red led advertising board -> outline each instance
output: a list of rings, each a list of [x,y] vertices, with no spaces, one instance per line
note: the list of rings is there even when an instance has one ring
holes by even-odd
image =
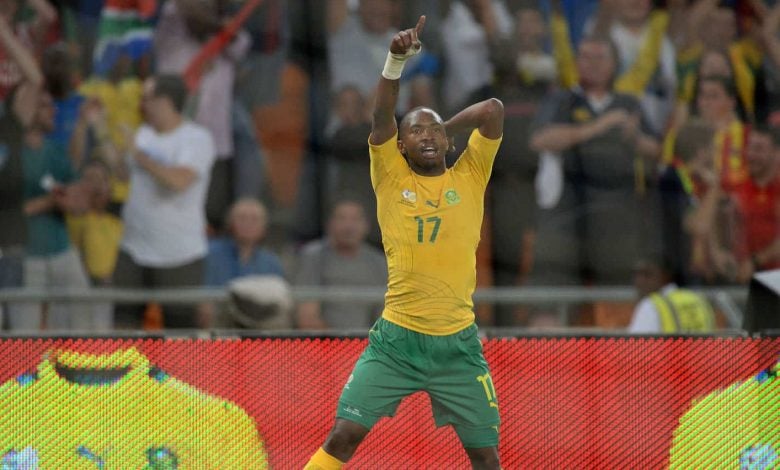
[[[362,339],[283,339],[207,340],[12,339],[0,340],[0,468],[6,469],[300,469],[321,444],[334,420],[336,401],[354,363],[367,342]],[[713,464],[720,468],[780,468],[780,379],[776,379],[780,339],[694,338],[525,338],[485,340],[484,351],[491,368],[502,418],[500,453],[504,469],[539,468],[694,468]],[[380,420],[346,468],[391,469],[471,468],[453,430],[435,428],[427,396],[417,393],[402,403],[395,418]]]

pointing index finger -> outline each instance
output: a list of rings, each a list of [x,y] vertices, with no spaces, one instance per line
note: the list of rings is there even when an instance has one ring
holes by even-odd
[[[425,24],[426,19],[425,15],[421,15],[414,29],[415,36],[419,35],[422,31]]]

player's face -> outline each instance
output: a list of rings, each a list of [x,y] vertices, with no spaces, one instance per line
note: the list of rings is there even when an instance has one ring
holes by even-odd
[[[405,118],[400,129],[399,150],[407,159],[411,168],[417,173],[428,176],[441,175],[445,170],[445,158],[449,145],[444,124],[440,116],[432,110],[423,108],[415,111]]]

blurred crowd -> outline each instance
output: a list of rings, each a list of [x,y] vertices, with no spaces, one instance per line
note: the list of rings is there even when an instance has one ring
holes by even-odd
[[[636,286],[642,295],[671,286],[741,285],[757,271],[780,267],[780,1],[755,0],[0,0],[0,287],[130,287],[134,288],[229,287],[238,280],[254,279],[269,292],[292,286],[384,286],[387,277],[369,174],[368,146],[374,90],[393,34],[427,15],[422,52],[407,63],[401,81],[398,116],[417,106],[431,106],[446,118],[469,104],[493,96],[505,102],[505,133],[489,186],[477,268],[479,286]],[[368,327],[382,305],[306,302],[296,305],[284,319],[258,311],[248,319],[220,305],[7,304],[3,307],[3,329],[101,331],[132,328],[240,326],[318,329]],[[563,316],[543,308],[477,306],[482,325],[555,326]],[[632,306],[589,306],[576,312],[580,324],[627,325]],[[646,293],[639,286],[647,261],[664,272],[663,282]]]

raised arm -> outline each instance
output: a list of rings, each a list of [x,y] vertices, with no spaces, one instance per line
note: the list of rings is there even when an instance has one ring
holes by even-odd
[[[487,138],[493,139],[497,139],[501,137],[503,133],[504,111],[503,103],[499,100],[495,98],[491,98],[484,101],[470,105],[445,122],[445,128],[448,136],[453,136],[457,134],[470,131],[475,128],[479,129],[480,134]]]
[[[36,60],[28,49],[16,38],[11,25],[5,17],[0,16],[0,47],[4,48],[9,56],[19,67],[23,77],[13,103],[9,103],[17,117],[25,127],[31,123],[38,107],[37,101],[44,82],[43,74]]]
[[[425,16],[421,16],[415,28],[400,31],[393,37],[385,66],[377,87],[371,134],[368,141],[373,145],[380,145],[393,137],[397,131],[397,124],[395,118],[395,111],[399,90],[399,81],[405,61],[410,57],[420,52],[421,46],[418,36],[422,31],[425,21]]]

